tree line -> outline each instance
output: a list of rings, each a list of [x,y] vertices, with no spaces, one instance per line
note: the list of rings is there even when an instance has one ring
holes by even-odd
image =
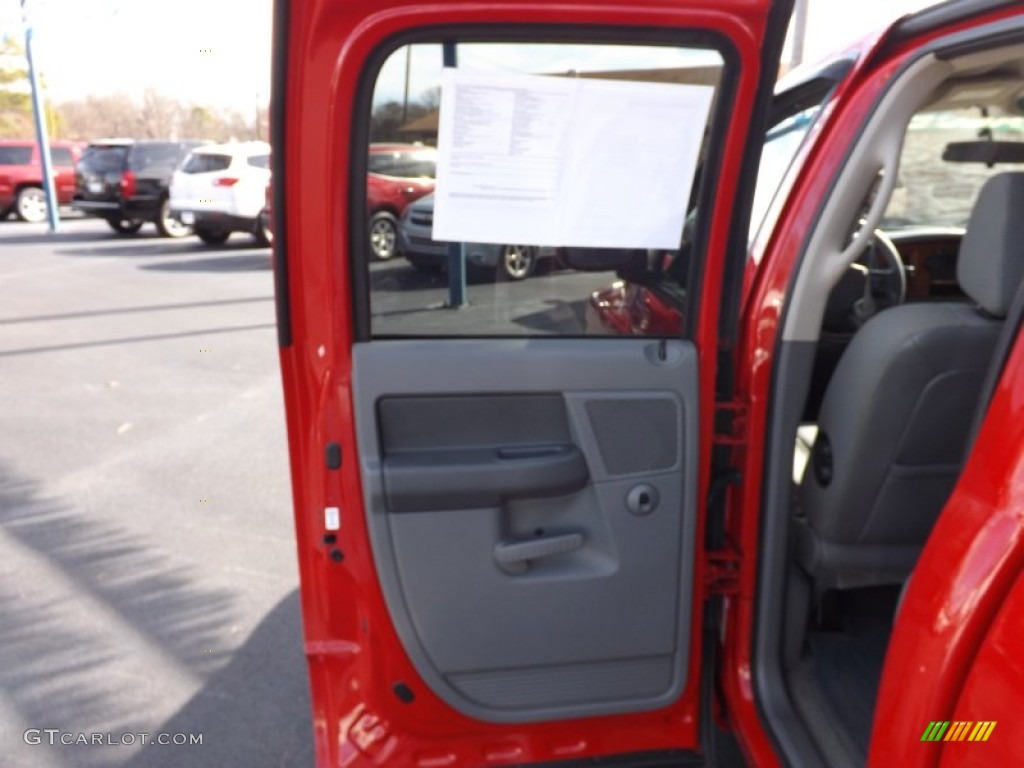
[[[217,141],[261,139],[269,140],[268,110],[262,107],[247,115],[236,109],[221,109],[179,102],[150,88],[139,102],[123,94],[91,95],[81,99],[47,104],[46,117],[50,139],[87,140],[106,137],[211,139]],[[11,98],[12,94],[0,92],[0,138],[33,138],[34,134],[30,97],[26,94],[21,98]]]
[[[268,109],[254,107],[249,115],[234,109],[221,109],[192,104],[184,104],[153,89],[145,92],[140,102],[121,94],[99,96],[91,95],[79,100],[67,101],[54,105],[56,129],[54,137],[82,140],[103,137],[212,139],[218,141],[260,139],[269,140]]]
[[[219,141],[260,139],[269,141],[269,110],[265,105],[248,111],[181,102],[150,87],[139,100],[122,93],[95,95],[59,102],[45,101],[45,115],[50,138],[83,141],[110,137],[204,139]],[[0,38],[0,139],[29,139],[35,136],[24,51],[20,42],[9,36]],[[436,115],[440,98],[439,88],[435,86],[408,100],[391,100],[375,104],[371,118],[371,141],[436,141]],[[425,124],[412,131],[421,119],[428,118]]]

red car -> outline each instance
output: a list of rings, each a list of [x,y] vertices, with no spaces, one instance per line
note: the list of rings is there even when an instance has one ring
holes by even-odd
[[[371,143],[369,147],[367,182],[367,200],[370,216],[368,227],[371,252],[376,259],[383,260],[391,259],[397,253],[398,221],[409,204],[433,191],[437,157],[435,149],[423,145],[411,144]]]
[[[46,200],[43,184],[42,164],[39,156],[38,145],[33,140],[0,140],[0,220],[14,213],[21,221],[40,222],[46,218]],[[85,144],[79,142],[53,141],[50,146],[56,192],[60,205],[69,205],[75,191],[75,165]]]
[[[278,317],[317,764],[323,766],[672,766],[689,765],[966,766],[1017,765],[1024,748],[1024,385],[1024,217],[1024,9],[1018,1],[962,0],[919,12],[774,88],[792,3],[760,0],[414,2],[406,0],[291,0],[277,3],[275,125]],[[452,160],[445,239],[487,228],[563,249],[572,271],[525,282],[469,286],[468,301],[446,304],[442,287],[406,269],[372,269],[365,245],[367,139],[376,93],[400,101],[439,84],[443,156]],[[609,275],[585,269],[618,269],[623,285],[590,300]]]

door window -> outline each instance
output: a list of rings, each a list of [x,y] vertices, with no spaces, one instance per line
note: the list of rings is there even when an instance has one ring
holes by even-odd
[[[129,165],[132,170],[147,172],[165,172],[169,174],[178,166],[181,156],[187,152],[186,148],[178,144],[151,143],[153,144],[136,144],[131,151]]]
[[[759,166],[752,211],[749,239],[752,244],[759,231],[774,226],[778,211],[771,215],[773,203],[783,191],[782,183],[807,135],[821,109],[822,104],[818,103],[784,119],[770,128],[766,134]]]
[[[16,146],[0,147],[0,166],[15,165],[26,165],[31,162],[32,154],[32,145],[25,145],[23,146]]]
[[[51,158],[54,165],[61,166],[72,166],[74,164],[70,150],[62,147],[53,147],[51,150]]]
[[[391,147],[387,145],[373,145],[368,160],[368,167],[370,172],[382,175],[403,178],[425,178],[434,179],[436,174],[436,150],[431,147],[420,146],[418,143],[411,148]]]
[[[191,153],[182,167],[182,172],[186,174],[209,173],[223,171],[230,167],[232,160],[231,155],[223,154],[217,154],[202,152]]]
[[[375,80],[359,166],[368,171],[365,200],[355,196],[355,211],[365,210],[366,230],[353,245],[355,268],[364,272],[369,300],[356,324],[374,337],[653,335],[676,335],[687,307],[699,228],[698,199],[714,187],[714,123],[721,106],[726,56],[706,43],[636,45],[547,40],[534,42],[430,42],[401,46],[383,59]],[[622,326],[623,316],[635,315],[628,332]]]

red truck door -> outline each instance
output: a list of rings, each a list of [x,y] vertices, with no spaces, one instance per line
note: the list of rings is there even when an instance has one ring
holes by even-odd
[[[403,0],[278,0],[276,11],[274,93],[275,273],[307,655],[310,669],[318,765],[375,766],[567,765],[599,757],[602,765],[679,765],[701,760],[702,624],[706,587],[702,513],[708,496],[721,295],[736,286],[745,255],[753,175],[790,5],[762,0],[684,0],[414,3]],[[441,154],[436,194],[411,206],[399,224],[397,259],[373,260],[367,234],[366,175],[369,143],[383,141],[437,143]],[[612,338],[593,335],[591,296],[616,276],[599,268],[647,258],[658,249],[670,249],[656,287],[685,317],[682,335]],[[468,291],[460,292],[462,264],[467,265]]]

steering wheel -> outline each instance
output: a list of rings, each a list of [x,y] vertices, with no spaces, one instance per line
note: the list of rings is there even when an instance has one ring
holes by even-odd
[[[875,229],[867,248],[858,261],[866,266],[868,270],[869,293],[874,299],[876,306],[874,314],[881,310],[903,303],[906,297],[907,283],[907,271],[898,250],[889,237],[880,230]]]
[[[832,290],[827,303],[823,325],[825,330],[845,335],[854,333],[871,317],[883,310],[902,303],[906,296],[906,269],[897,249],[890,239],[881,230],[875,229],[872,234],[867,246]]]

